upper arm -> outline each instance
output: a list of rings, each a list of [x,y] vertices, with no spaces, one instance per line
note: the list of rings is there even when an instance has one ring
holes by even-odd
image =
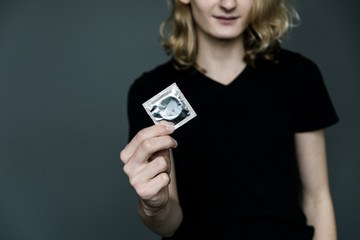
[[[323,129],[314,131],[301,133],[295,133],[295,141],[296,153],[299,169],[301,183],[304,196],[318,197],[329,196],[329,188],[327,166],[326,159],[325,134]]]

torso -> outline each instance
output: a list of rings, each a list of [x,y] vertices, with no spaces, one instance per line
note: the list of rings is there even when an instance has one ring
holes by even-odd
[[[299,204],[298,173],[294,153],[294,136],[297,115],[295,91],[302,77],[313,64],[299,55],[286,52],[288,60],[285,66],[264,62],[258,69],[246,66],[236,78],[227,84],[217,82],[193,68],[183,71],[178,71],[173,68],[170,62],[146,74],[135,82],[133,89],[138,97],[136,107],[166,87],[175,81],[198,115],[174,132],[173,137],[178,141],[179,145],[174,154],[179,200],[184,212],[184,222],[172,239],[182,239],[190,232],[199,229],[198,234],[203,238],[206,231],[211,239],[215,236],[219,239],[232,239],[239,231],[244,234],[244,239],[311,239],[314,230],[306,224],[306,220]],[[130,137],[143,127],[153,124],[143,109],[136,109],[134,115],[134,123],[131,129]],[[260,227],[266,231],[257,231]]]

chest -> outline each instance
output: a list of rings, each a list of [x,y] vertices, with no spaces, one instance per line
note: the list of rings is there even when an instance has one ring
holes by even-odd
[[[196,88],[184,81],[179,82],[180,87],[194,109],[197,113],[197,117],[184,126],[181,130],[180,137],[201,143],[204,142],[208,146],[215,146],[224,145],[230,147],[237,143],[241,142],[248,147],[255,144],[264,143],[275,140],[281,140],[292,136],[296,110],[292,90],[286,82],[292,79],[276,78],[259,74],[249,79],[239,79],[228,86],[224,86],[214,83],[205,84]]]
[[[207,179],[211,187],[217,186],[220,190],[229,182],[225,179],[232,178],[230,189],[239,189],[238,186],[262,185],[271,179],[286,179],[285,175],[295,173],[294,154],[294,127],[296,108],[292,91],[282,79],[275,79],[268,76],[258,75],[256,77],[248,78],[237,81],[226,87],[214,84],[203,85],[194,89],[192,84],[187,84],[180,81],[177,83],[196,112],[198,116],[174,132],[174,137],[180,144],[174,152],[177,173],[181,179],[189,184],[194,182],[193,179],[199,179],[200,188],[203,179]],[[222,178],[224,172],[228,178]]]

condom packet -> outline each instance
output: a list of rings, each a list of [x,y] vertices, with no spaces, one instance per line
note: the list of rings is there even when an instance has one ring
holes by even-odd
[[[156,125],[162,121],[173,122],[175,130],[189,121],[197,115],[175,82],[168,87],[144,103],[142,104],[148,114]]]

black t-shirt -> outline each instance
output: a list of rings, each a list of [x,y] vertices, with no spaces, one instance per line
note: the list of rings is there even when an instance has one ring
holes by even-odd
[[[144,74],[136,80],[130,88],[128,102],[128,112],[130,128],[130,139],[142,128],[153,125],[152,121],[143,108],[142,103],[175,82],[196,112],[196,117],[175,131],[172,135],[179,143],[178,148],[174,150],[174,155],[179,201],[183,211],[183,222],[173,237],[168,239],[272,239],[281,240],[312,239],[314,228],[306,224],[306,219],[300,205],[299,178],[294,149],[294,133],[318,130],[336,123],[338,119],[318,68],[314,63],[299,54],[282,50],[277,64],[264,60],[258,61],[255,68],[248,66],[228,85],[223,85],[209,78],[194,68],[181,71],[175,69],[170,61]]]

